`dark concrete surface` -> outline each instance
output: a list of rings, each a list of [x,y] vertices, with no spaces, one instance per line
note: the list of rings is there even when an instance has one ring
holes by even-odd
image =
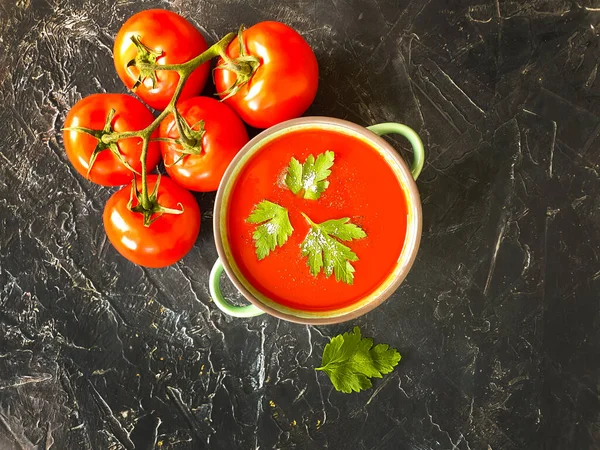
[[[600,448],[600,235],[600,84],[598,80],[600,4],[594,1],[530,0],[321,0],[276,2],[268,0],[81,1],[73,0],[0,0],[0,449],[174,449],[491,450]],[[416,263],[404,284],[387,303],[352,323],[310,328],[265,317],[244,320],[227,318],[209,301],[207,277],[216,256],[210,220],[214,194],[197,195],[203,214],[201,234],[193,251],[181,262],[164,270],[145,270],[126,261],[108,244],[100,214],[113,189],[96,186],[81,178],[67,163],[60,130],[68,109],[81,97],[97,92],[125,92],[112,66],[112,41],[121,24],[133,13],[153,6],[175,10],[195,23],[211,43],[229,31],[267,19],[284,21],[304,34],[318,56],[321,80],[317,99],[307,114],[335,116],[365,125],[394,120],[413,126],[423,137],[428,155],[419,183],[424,215],[423,241]],[[335,391],[323,373],[314,372],[328,338],[359,324],[364,334],[398,348],[404,357],[393,373],[375,382],[372,390],[350,396]],[[406,144],[398,139],[397,146],[405,156]]]

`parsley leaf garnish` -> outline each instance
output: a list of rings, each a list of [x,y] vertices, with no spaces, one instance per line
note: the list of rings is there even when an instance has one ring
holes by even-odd
[[[390,373],[401,359],[401,355],[394,349],[385,344],[379,344],[373,347],[373,340],[368,338],[362,338],[359,327],[354,327],[353,331],[336,336],[325,346],[322,358],[322,366],[316,369],[327,373],[335,389],[345,393],[357,392],[373,387],[370,378],[382,378],[383,374]]]
[[[276,246],[282,246],[293,232],[293,228],[290,222],[287,209],[277,204],[264,199],[256,206],[247,220],[249,223],[260,224],[253,234],[257,257],[260,260],[268,256],[270,252],[274,250]]]
[[[301,245],[302,256],[308,256],[307,264],[313,276],[317,276],[323,269],[326,278],[335,273],[336,281],[342,281],[348,284],[353,284],[355,270],[350,262],[359,260],[357,256],[350,248],[343,244],[338,240],[347,241],[366,237],[366,233],[359,227],[349,222],[349,218],[334,219],[318,224],[313,222],[303,212],[303,215],[312,227]]]
[[[285,182],[289,189],[295,194],[301,196],[305,199],[315,200],[319,198],[322,192],[326,190],[329,185],[329,181],[325,179],[332,173],[330,169],[333,165],[335,156],[333,151],[329,150],[320,154],[315,158],[311,153],[307,158],[303,165],[293,156],[287,170]]]

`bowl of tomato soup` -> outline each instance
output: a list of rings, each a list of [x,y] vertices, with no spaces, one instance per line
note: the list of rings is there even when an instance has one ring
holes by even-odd
[[[215,304],[226,313],[238,317],[250,317],[265,313],[293,322],[309,324],[327,324],[345,321],[366,313],[386,300],[400,285],[413,265],[420,242],[422,222],[420,198],[415,181],[422,169],[424,157],[423,145],[417,134],[407,126],[395,123],[379,124],[366,128],[345,120],[323,117],[305,117],[284,122],[262,132],[244,146],[227,169],[218,190],[214,210],[214,236],[219,257],[210,274],[210,291]],[[405,136],[413,148],[413,161],[410,167],[381,135],[393,133]],[[223,270],[250,305],[238,306],[225,299],[220,288],[220,277]]]

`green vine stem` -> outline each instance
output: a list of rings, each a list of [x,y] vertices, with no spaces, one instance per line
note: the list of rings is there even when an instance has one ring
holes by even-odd
[[[103,134],[101,138],[102,143],[106,145],[116,142],[123,139],[136,138],[142,139],[142,150],[140,158],[142,168],[141,173],[142,184],[141,189],[140,204],[143,210],[149,212],[161,212],[174,213],[154,204],[156,199],[151,199],[151,195],[148,194],[146,163],[148,148],[151,136],[161,123],[167,116],[175,111],[175,106],[185,83],[193,71],[201,65],[218,56],[224,53],[228,45],[235,38],[237,34],[232,32],[228,34],[201,54],[190,60],[181,64],[162,65],[158,64],[139,62],[137,65],[140,72],[147,73],[152,73],[157,70],[167,70],[176,71],[180,77],[173,96],[165,109],[156,117],[152,123],[142,130]],[[152,222],[144,221],[147,226]]]
[[[249,82],[261,63],[260,58],[248,54],[247,48],[243,38],[243,34],[245,27],[242,25],[239,29],[237,35],[239,46],[239,56],[233,59],[229,57],[224,49],[220,53],[223,62],[217,66],[214,70],[227,70],[236,74],[235,82],[226,90],[216,95],[223,96],[222,100],[225,100],[233,96],[245,85]]]

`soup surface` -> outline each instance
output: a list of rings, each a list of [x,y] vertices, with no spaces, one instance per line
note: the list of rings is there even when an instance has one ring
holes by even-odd
[[[310,128],[294,130],[267,143],[245,164],[233,187],[227,206],[227,235],[233,257],[239,269],[252,286],[274,301],[286,307],[306,311],[330,311],[349,306],[372,292],[381,285],[394,269],[401,254],[405,239],[407,223],[407,206],[405,194],[396,175],[375,148],[358,137],[329,129]],[[355,269],[353,285],[336,280],[334,274],[327,278],[323,272],[313,277],[307,264],[308,258],[301,255],[301,245],[311,228],[301,213],[305,214],[315,223],[348,217],[350,221],[363,229],[367,236],[363,239],[342,242],[358,256],[358,260],[351,263]],[[246,220],[261,200],[268,200],[286,208],[294,231],[285,244],[277,248],[262,260],[258,261],[252,236],[257,226]],[[334,151],[335,159],[329,177],[329,186],[317,200],[309,200],[293,194],[283,181],[292,156],[303,163],[309,155],[316,156],[328,150]]]

